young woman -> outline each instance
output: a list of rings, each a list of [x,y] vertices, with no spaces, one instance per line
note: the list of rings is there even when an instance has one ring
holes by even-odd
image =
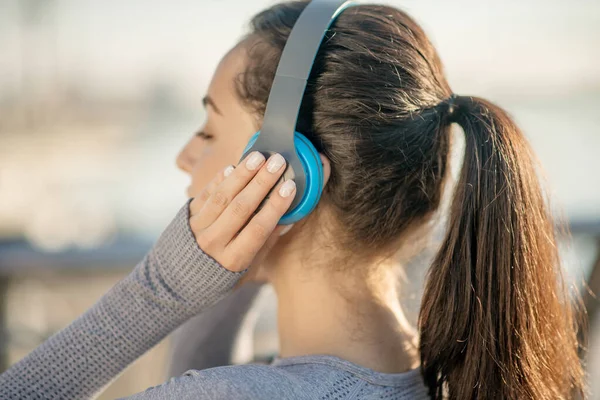
[[[204,101],[209,115],[205,126],[182,151],[177,163],[192,176],[191,201],[184,206],[143,261],[86,313],[0,376],[0,399],[90,398],[128,365],[182,323],[216,303],[244,279],[266,279],[274,286],[278,299],[280,354],[271,364],[230,366],[191,371],[131,398],[142,399],[416,399],[449,397],[455,399],[563,399],[583,390],[583,375],[569,296],[562,284],[552,220],[544,201],[529,147],[523,135],[503,110],[484,99],[454,95],[446,81],[438,55],[419,26],[403,12],[387,6],[361,5],[346,9],[334,22],[319,51],[300,112],[299,130],[306,133],[322,155],[325,174],[324,194],[316,210],[286,233],[276,224],[291,203],[295,189],[292,180],[283,183],[254,217],[252,213],[283,172],[284,158],[253,153],[234,167],[248,140],[260,125],[270,87],[287,35],[306,3],[292,2],[272,7],[253,18],[251,33],[226,55],[218,67]],[[417,338],[406,324],[399,301],[395,269],[399,255],[407,256],[422,241],[439,207],[447,174],[451,123],[463,127],[466,145],[464,163],[453,197],[446,236],[429,270],[419,318]]]

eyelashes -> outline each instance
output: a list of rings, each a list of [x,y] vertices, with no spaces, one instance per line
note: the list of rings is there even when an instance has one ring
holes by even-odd
[[[214,137],[211,135],[204,133],[206,132],[200,131],[196,133],[196,136],[202,138],[200,139],[208,140],[212,140]]]

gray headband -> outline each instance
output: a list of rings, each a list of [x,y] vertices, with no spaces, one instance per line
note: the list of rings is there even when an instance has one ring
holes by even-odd
[[[294,179],[297,187],[297,195],[289,208],[293,209],[301,199],[304,193],[306,182],[301,162],[295,153],[294,135],[300,107],[304,94],[308,78],[311,72],[317,52],[328,29],[339,13],[353,3],[347,0],[313,0],[306,7],[294,25],[285,45],[275,76],[268,100],[261,132],[256,141],[244,154],[242,158],[252,151],[271,152],[278,152],[286,159],[293,172],[288,168],[284,175],[285,179]]]

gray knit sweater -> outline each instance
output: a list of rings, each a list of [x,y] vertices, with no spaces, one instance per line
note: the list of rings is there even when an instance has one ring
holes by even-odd
[[[217,302],[229,292],[243,273],[236,273],[226,270],[198,247],[188,223],[189,215],[189,202],[177,215],[160,237],[155,246],[127,277],[118,283],[89,310],[67,327],[53,336],[0,376],[0,399],[88,399],[95,395],[132,362],[184,322]],[[374,371],[330,355],[310,355],[288,358],[278,358],[268,365],[250,365],[227,366],[191,371],[129,398],[139,400],[162,399],[386,399],[427,399],[427,394],[418,369],[399,374],[387,374]]]

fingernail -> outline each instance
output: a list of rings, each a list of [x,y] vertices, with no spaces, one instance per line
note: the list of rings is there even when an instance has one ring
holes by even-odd
[[[230,166],[227,167],[224,171],[224,176],[227,177],[234,171],[234,167],[230,165]]]
[[[279,192],[280,196],[285,198],[290,196],[294,190],[296,186],[295,182],[292,179],[285,181],[283,185],[280,187]]]
[[[264,162],[265,158],[260,152],[253,152],[247,160],[246,162],[246,166],[248,170],[255,170]]]
[[[283,236],[285,234],[289,232],[294,225],[295,224],[290,224],[292,225],[289,225],[284,228],[280,231],[279,236]]]
[[[267,170],[271,173],[275,173],[281,169],[281,168],[285,163],[285,161],[283,157],[279,154],[274,154],[269,160],[267,164]]]

